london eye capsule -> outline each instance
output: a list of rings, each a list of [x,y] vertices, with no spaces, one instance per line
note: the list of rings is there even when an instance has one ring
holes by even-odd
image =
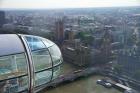
[[[57,45],[51,41],[47,39],[41,37],[30,35],[25,35],[7,34],[1,34],[0,37],[0,93],[32,93],[38,91],[41,87],[50,82],[54,79],[58,77],[60,71],[60,67],[62,63],[62,57],[61,52]]]

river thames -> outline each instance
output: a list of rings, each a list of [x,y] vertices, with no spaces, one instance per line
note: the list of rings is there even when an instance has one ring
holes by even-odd
[[[61,85],[56,87],[57,88],[47,89],[43,92],[41,93],[123,93],[113,88],[111,88],[109,89],[97,84],[96,83],[97,80],[100,79],[104,78],[105,77],[95,75],[94,77],[94,75],[89,77],[83,78],[82,78],[73,82],[66,84]],[[63,63],[61,70],[61,75],[67,74],[77,69],[78,68],[68,63]]]

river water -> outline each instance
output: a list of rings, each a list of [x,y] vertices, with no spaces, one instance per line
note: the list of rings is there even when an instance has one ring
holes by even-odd
[[[43,93],[122,93],[117,90],[113,88],[109,89],[103,87],[103,86],[96,84],[96,82],[98,79],[102,79],[104,77],[100,76],[91,76],[89,77],[83,78],[79,80],[77,80],[73,82],[67,84],[61,85],[55,88],[49,89],[44,91]],[[75,70],[76,69],[78,68],[70,64],[66,63],[65,63],[62,65],[61,74],[65,74],[70,73],[70,72]]]

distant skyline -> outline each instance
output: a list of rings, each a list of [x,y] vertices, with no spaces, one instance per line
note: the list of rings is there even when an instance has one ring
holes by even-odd
[[[63,8],[83,8],[98,7],[116,7],[131,6],[140,6],[140,0],[0,0],[0,9],[6,8],[11,9],[48,9]]]

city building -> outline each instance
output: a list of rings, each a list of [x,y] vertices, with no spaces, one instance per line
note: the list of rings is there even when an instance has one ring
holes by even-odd
[[[3,25],[3,23],[4,25],[6,21],[5,16],[5,12],[4,11],[0,11],[0,29]]]
[[[80,40],[75,40],[75,38],[72,42],[71,40],[64,41],[62,49],[62,51],[65,63],[66,62],[68,62],[78,66],[86,66],[90,64],[93,60],[91,60],[92,55],[90,54],[92,53],[90,49],[88,47],[82,46],[80,42],[78,41]]]
[[[64,24],[63,19],[59,19],[59,20],[55,22],[55,29],[56,27],[55,32],[55,39],[58,44],[62,44],[62,43],[64,39]]]
[[[123,42],[123,48],[119,50],[117,62],[118,62],[118,66],[119,64],[121,68],[121,72],[120,75],[125,75],[136,80],[140,81],[139,76],[140,78],[140,61],[139,63],[140,59],[140,33],[138,23],[139,25],[140,15],[138,14],[133,14],[130,19],[133,19],[129,22],[134,21],[134,25],[132,25],[133,29],[130,30],[132,31],[126,31],[125,34],[122,35],[124,39],[125,42]]]

